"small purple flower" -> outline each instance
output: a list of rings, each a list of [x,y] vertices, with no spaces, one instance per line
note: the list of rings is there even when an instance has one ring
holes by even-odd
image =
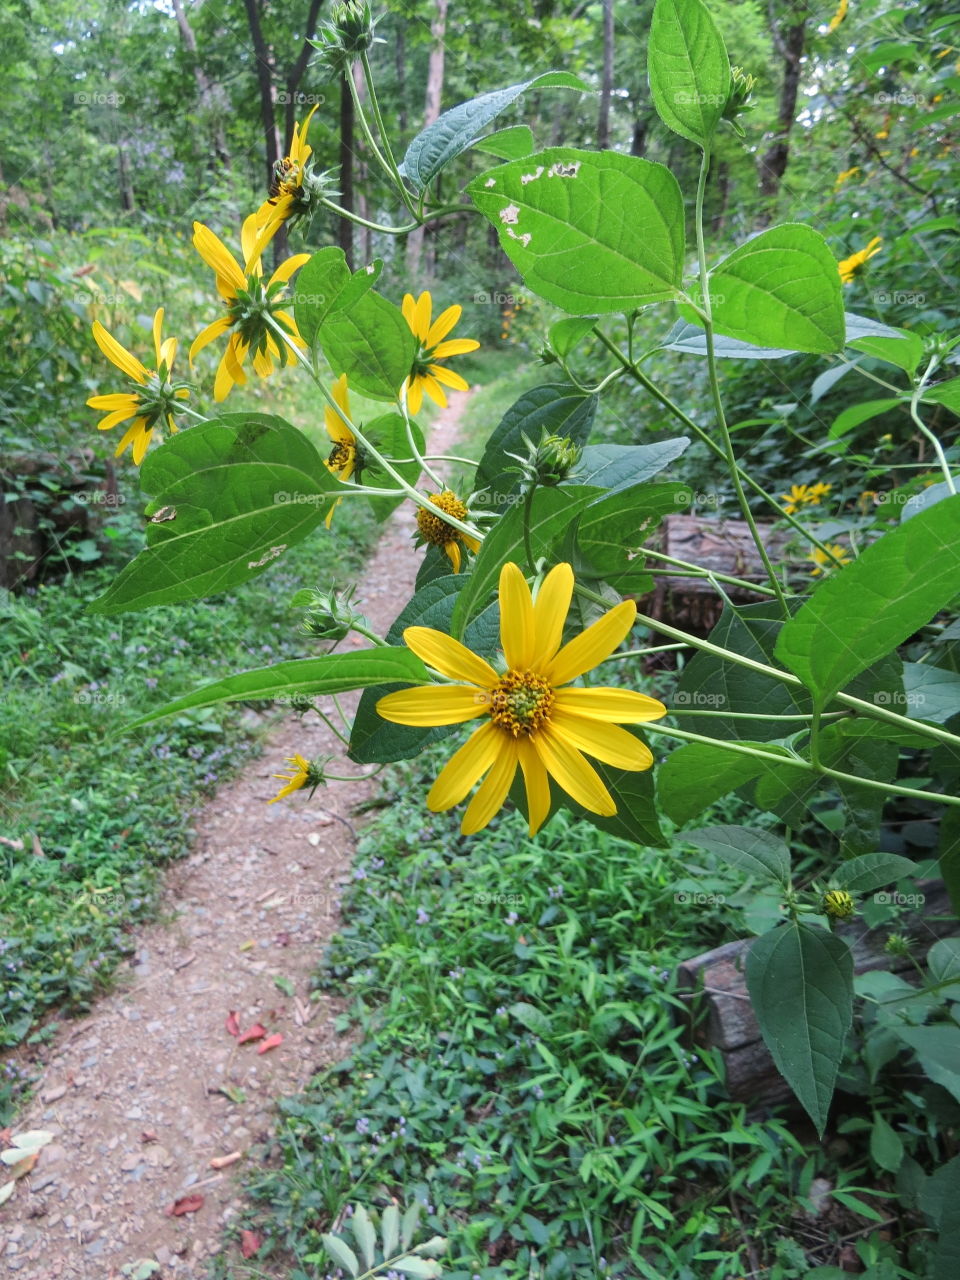
[[[429,924],[430,916],[422,907],[418,908],[416,922],[419,925]]]
[[[510,926],[514,925],[519,921],[519,917],[517,913],[512,910],[505,919],[505,923]]]

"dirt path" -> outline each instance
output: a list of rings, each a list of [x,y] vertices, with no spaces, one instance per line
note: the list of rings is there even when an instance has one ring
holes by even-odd
[[[263,755],[216,795],[200,815],[195,848],[167,877],[158,923],[144,930],[116,991],[99,1000],[90,1016],[65,1025],[49,1049],[43,1078],[14,1132],[45,1128],[55,1136],[0,1213],[0,1271],[23,1280],[120,1280],[129,1264],[149,1258],[160,1262],[162,1280],[204,1275],[204,1260],[220,1249],[223,1226],[248,1227],[235,1175],[256,1164],[270,1144],[274,1098],[297,1092],[311,1075],[346,1053],[347,1043],[335,1032],[336,1000],[308,998],[309,982],[327,939],[338,929],[338,888],[347,878],[354,849],[351,812],[374,784],[332,782],[309,801],[303,794],[269,807],[287,756],[335,752],[339,744],[316,717],[288,721],[271,735]],[[420,555],[411,554],[414,517],[407,505],[391,521],[358,591],[358,605],[382,634],[411,593]],[[453,444],[467,396],[457,394],[431,430],[431,451],[445,453]],[[268,1035],[281,1034],[284,1042],[262,1054],[256,1041],[240,1045],[224,1024],[234,1009],[243,1032],[259,1023]],[[166,1212],[177,1200],[202,1195],[202,1206],[177,1217]],[[357,769],[338,754],[331,771],[355,774]],[[235,1153],[240,1157],[219,1171],[211,1162]]]

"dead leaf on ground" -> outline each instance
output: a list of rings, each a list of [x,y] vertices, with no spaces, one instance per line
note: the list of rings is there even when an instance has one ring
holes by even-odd
[[[258,1054],[262,1054],[282,1044],[284,1038],[280,1033],[276,1033],[270,1036],[259,1045],[257,1050]]]
[[[195,1193],[177,1199],[174,1203],[165,1210],[167,1216],[180,1216],[198,1211],[205,1204],[205,1197],[201,1194]]]
[[[247,1259],[255,1255],[261,1247],[263,1242],[262,1237],[257,1233],[251,1230],[243,1229],[240,1234],[240,1245],[242,1256]]]
[[[239,1151],[235,1151],[227,1155],[211,1158],[209,1164],[211,1168],[218,1170],[229,1166],[242,1158],[242,1153]]]
[[[158,1134],[152,1130],[145,1130],[141,1132],[141,1142],[145,1144],[156,1142],[158,1141]]]
[[[242,1045],[248,1042],[262,1039],[267,1033],[265,1028],[259,1023],[255,1023],[251,1028],[240,1034],[237,1040],[237,1045]]]
[[[235,1037],[240,1034],[240,1027],[237,1014],[237,1011],[231,1010],[228,1014],[225,1024],[225,1028],[230,1035]]]

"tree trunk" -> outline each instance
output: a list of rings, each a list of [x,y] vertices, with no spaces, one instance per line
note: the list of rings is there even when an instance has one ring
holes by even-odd
[[[224,106],[221,95],[210,82],[200,61],[196,38],[187,18],[180,0],[172,0],[174,12],[184,46],[189,54],[202,111],[209,121],[214,159],[214,167],[221,166],[228,169],[230,160],[223,123]]]
[[[363,157],[363,145],[358,143],[355,156],[355,169],[353,187],[357,213],[364,218],[369,218],[368,202],[366,194],[368,177],[368,166]],[[367,92],[366,84],[361,63],[356,61],[353,66],[353,77],[358,99],[361,104],[365,103]],[[372,258],[372,242],[370,227],[359,226],[362,260],[367,264]]]
[[[244,0],[255,60],[265,144],[267,173],[266,182],[267,192],[272,185],[277,163],[282,153],[275,108],[274,65],[272,52],[264,40],[257,0]],[[287,256],[286,227],[282,224],[272,241],[274,265],[278,266]]]
[[[120,141],[117,146],[118,182],[122,208],[126,212],[133,212],[136,207],[135,196],[133,188],[125,143]]]
[[[448,0],[435,0],[435,12],[431,28],[432,43],[429,60],[425,104],[424,128],[434,123],[439,116],[444,76],[444,54]],[[418,228],[409,234],[407,242],[407,267],[412,289],[417,287],[421,264],[421,257],[424,239],[424,228]]]
[[[603,62],[598,121],[597,144],[599,149],[608,149],[610,136],[609,127],[610,107],[613,83],[614,43],[614,23],[613,0],[603,0]]]
[[[649,120],[637,117],[634,122],[630,152],[631,155],[641,157],[645,154],[646,141],[649,125]]]
[[[298,102],[300,86],[312,55],[316,51],[307,41],[314,36],[317,19],[322,0],[310,0],[310,6],[304,29],[304,40],[297,58],[287,71],[286,84],[285,138],[292,139],[293,130],[298,118],[303,119],[314,104],[312,101],[302,103]]]
[[[345,79],[341,81],[339,122],[340,130],[340,205],[351,213],[354,209],[354,190],[353,175],[354,153],[354,103]],[[338,226],[338,238],[340,246],[344,252],[348,266],[353,270],[353,222],[346,218],[340,218]],[[352,74],[352,68],[348,68],[345,74]]]
[[[759,188],[764,205],[759,220],[761,225],[766,225],[772,220],[776,198],[789,160],[790,136],[794,124],[801,74],[801,60],[804,53],[808,7],[804,0],[788,0],[782,27],[770,6],[770,30],[776,48],[783,60],[784,68],[781,86],[776,130],[769,138],[769,147],[758,160]]]
[[[408,119],[406,107],[405,26],[402,20],[398,23],[395,39],[395,66],[397,78],[398,120],[400,136],[404,135],[408,126]]]

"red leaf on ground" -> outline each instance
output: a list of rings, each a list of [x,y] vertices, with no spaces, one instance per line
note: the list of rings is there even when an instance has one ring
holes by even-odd
[[[288,931],[281,931],[276,934],[274,941],[276,946],[284,947],[289,946],[291,939],[291,937]]]
[[[141,1142],[145,1144],[156,1142],[158,1141],[158,1135],[156,1131],[152,1130],[145,1130],[141,1132]]]
[[[185,1214],[197,1212],[204,1205],[205,1199],[202,1194],[196,1193],[178,1199],[165,1210],[167,1216],[181,1216]]]
[[[236,1011],[230,1010],[225,1023],[225,1027],[228,1033],[235,1037],[239,1035],[240,1031],[240,1027]]]
[[[242,1256],[247,1259],[255,1255],[261,1247],[263,1242],[262,1237],[257,1233],[253,1231],[244,1229],[240,1232],[241,1240],[240,1244]]]
[[[261,1039],[267,1034],[265,1029],[260,1023],[256,1023],[250,1028],[238,1036],[237,1043],[239,1045]]]
[[[262,1054],[278,1046],[282,1043],[284,1038],[281,1034],[276,1033],[270,1036],[259,1045],[257,1050],[258,1054]]]

